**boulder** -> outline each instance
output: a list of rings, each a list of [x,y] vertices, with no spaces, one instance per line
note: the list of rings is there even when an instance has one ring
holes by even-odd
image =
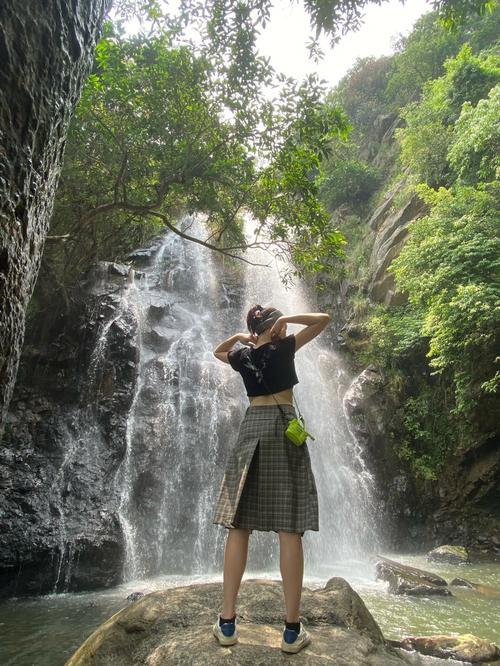
[[[175,340],[179,338],[179,330],[168,328],[157,328],[153,327],[149,330],[147,330],[144,336],[144,342],[152,349],[157,352],[163,352],[167,351]]]
[[[389,641],[391,645],[409,650],[416,650],[422,654],[436,657],[444,659],[453,659],[470,663],[482,663],[497,660],[500,656],[500,649],[494,644],[470,634],[456,636],[444,635],[437,635],[417,637],[406,637],[401,641]]]
[[[458,577],[453,579],[450,583],[450,585],[455,586],[466,587],[472,589],[476,589],[477,585],[474,583],[465,579],[459,578]]]
[[[357,439],[363,443],[363,448],[367,449],[372,453],[379,449],[379,438],[384,435],[384,400],[385,378],[381,369],[374,364],[370,364],[352,381],[344,396],[343,404]]]
[[[155,328],[152,328],[148,331],[147,331],[144,337],[144,342],[152,349],[157,352],[163,352],[168,351],[172,342],[172,336],[164,335],[163,332]]]
[[[130,270],[129,266],[124,265],[113,262],[107,262],[108,274],[111,276],[118,276],[123,278],[127,278],[129,274]]]
[[[484,585],[480,583],[475,583],[463,578],[454,578],[450,583],[451,586],[466,587],[474,590],[485,596],[492,598],[500,598],[500,589],[488,585]]]
[[[161,247],[163,240],[162,236],[157,236],[149,241],[148,247],[139,248],[131,252],[127,255],[126,259],[132,261],[135,265],[146,266],[151,264],[156,253]]]
[[[260,666],[283,663],[287,657],[280,650],[284,613],[281,582],[258,579],[250,579],[242,582],[238,600],[238,642],[229,648],[221,647],[212,633],[212,627],[220,610],[222,583],[198,584],[151,593],[130,604],[113,616],[93,633],[69,660],[66,666],[125,666],[139,663],[154,666],[181,664],[185,666],[225,664]],[[337,666],[395,666],[406,663],[406,657],[386,644],[378,626],[361,599],[343,578],[331,578],[321,590],[302,589],[301,618],[311,634],[312,643],[293,658],[294,662],[314,666],[333,664]]]
[[[392,560],[386,558],[380,557],[376,565],[376,575],[377,579],[385,580],[389,582],[389,592],[396,594],[402,594],[422,596],[432,595],[451,596],[452,594],[447,585],[447,581],[433,573],[413,567],[401,564]]]
[[[88,268],[85,273],[82,280],[81,285],[85,287],[88,293],[101,296],[108,301],[112,298],[117,298],[117,305],[120,300],[120,294],[123,286],[136,280],[144,279],[145,273],[140,271],[135,270],[127,264],[105,261],[99,261]]]
[[[468,551],[463,546],[449,545],[442,545],[428,552],[426,557],[428,561],[441,562],[452,564],[470,563]]]
[[[169,314],[171,310],[171,303],[160,302],[154,303],[154,302],[150,304],[148,311],[148,319],[152,322],[157,322],[161,320],[165,316]]]

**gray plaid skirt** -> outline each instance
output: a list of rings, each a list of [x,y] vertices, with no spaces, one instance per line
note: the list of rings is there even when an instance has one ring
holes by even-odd
[[[303,534],[305,530],[319,530],[317,490],[306,441],[301,447],[294,444],[284,434],[287,422],[277,405],[249,405],[239,429],[237,441],[229,453],[212,522],[228,528],[235,527],[277,532],[281,530]],[[292,405],[280,404],[288,419],[296,417],[296,411]]]

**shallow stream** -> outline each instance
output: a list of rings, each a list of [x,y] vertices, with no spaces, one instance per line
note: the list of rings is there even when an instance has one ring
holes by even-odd
[[[112,614],[127,605],[126,597],[133,591],[149,592],[167,587],[216,581],[221,582],[223,577],[220,573],[212,576],[163,576],[137,582],[131,582],[115,588],[99,592],[51,595],[32,599],[13,599],[0,604],[0,666],[62,666],[91,632]],[[331,576],[344,577],[360,595],[380,626],[386,638],[398,639],[406,635],[427,635],[439,633],[471,633],[500,645],[500,597],[486,596],[466,588],[453,588],[453,597],[423,597],[395,596],[386,591],[387,583],[375,580],[373,562],[338,562],[324,570],[323,576],[307,577],[307,565],[303,585],[312,589],[322,587]],[[487,563],[457,566],[427,563],[424,555],[404,556],[384,552],[385,556],[403,563],[433,571],[450,581],[455,577],[461,577],[500,589],[500,563]],[[280,579],[279,571],[263,572],[247,569],[244,578],[262,577]],[[414,664],[453,664],[457,662],[414,656]]]

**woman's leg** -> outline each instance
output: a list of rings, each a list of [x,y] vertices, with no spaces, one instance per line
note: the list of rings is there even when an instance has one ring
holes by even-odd
[[[299,622],[299,610],[301,597],[304,565],[302,541],[302,536],[298,533],[279,531],[280,549],[280,569],[283,582],[283,588],[285,600],[287,622]]]
[[[232,618],[236,612],[236,601],[241,581],[245,568],[247,559],[250,530],[242,528],[230,528],[226,540],[224,556],[223,589],[223,605],[221,615],[224,618]]]

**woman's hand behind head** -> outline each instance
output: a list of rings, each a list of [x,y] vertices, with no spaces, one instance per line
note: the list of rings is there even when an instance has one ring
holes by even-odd
[[[270,334],[272,341],[283,337],[286,335],[286,327],[287,323],[280,316],[274,323],[270,330]]]
[[[258,337],[256,334],[250,333],[252,334],[246,333],[239,333],[238,336],[238,340],[243,344],[252,346],[256,344]]]

